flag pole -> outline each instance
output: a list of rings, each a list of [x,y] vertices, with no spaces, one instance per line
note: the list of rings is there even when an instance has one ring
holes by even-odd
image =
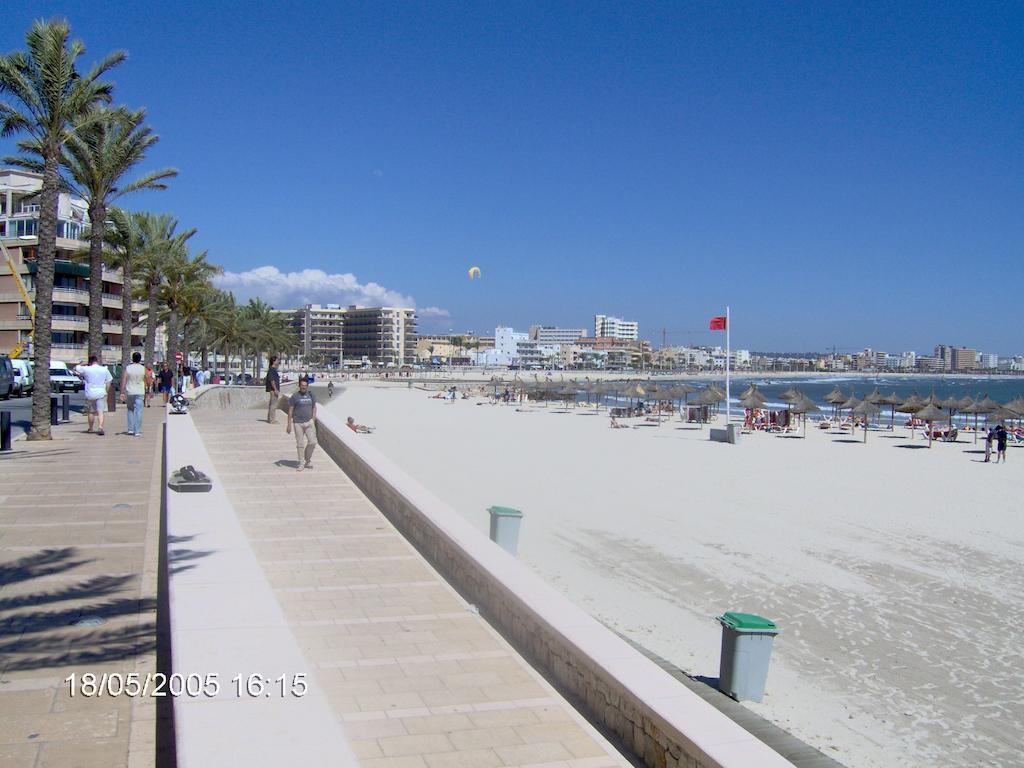
[[[731,328],[729,307],[727,305],[726,314],[726,332],[727,344],[726,367],[726,426],[730,424],[731,416],[730,383],[730,365],[731,351],[730,336]]]

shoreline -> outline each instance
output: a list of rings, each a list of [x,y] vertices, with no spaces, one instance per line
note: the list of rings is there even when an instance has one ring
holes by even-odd
[[[488,382],[496,379],[510,382],[514,380],[533,381],[538,379],[565,380],[614,380],[631,381],[635,380],[724,381],[725,371],[689,373],[683,372],[643,371],[561,370],[513,371],[505,369],[489,369],[462,368],[455,370],[401,372],[397,371],[357,370],[346,372],[313,372],[317,379],[324,378],[335,381],[379,381],[399,384],[444,381]],[[730,374],[733,380],[763,379],[768,380],[796,380],[819,379],[825,380],[920,379],[938,379],[956,381],[974,380],[1021,381],[1024,388],[1024,372],[983,374],[977,373],[879,372],[849,371],[845,372],[775,371],[762,372],[742,371]]]

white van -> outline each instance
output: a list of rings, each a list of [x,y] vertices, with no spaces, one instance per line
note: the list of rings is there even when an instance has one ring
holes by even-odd
[[[31,361],[22,359],[12,359],[11,362],[13,367],[14,377],[14,393],[18,396],[25,396],[30,395],[34,387],[34,366]]]

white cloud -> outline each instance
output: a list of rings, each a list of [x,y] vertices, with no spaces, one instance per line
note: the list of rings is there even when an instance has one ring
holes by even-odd
[[[240,302],[259,297],[275,308],[293,308],[309,303],[336,303],[346,305],[416,307],[414,298],[372,282],[361,284],[353,273],[328,273],[318,269],[307,269],[297,272],[282,272],[275,267],[267,265],[242,272],[227,271],[214,279],[215,285],[221,289],[231,291]],[[419,313],[429,317],[448,317],[448,311],[437,307],[427,307]]]
[[[378,178],[382,178],[384,174],[382,170],[380,169],[374,169],[373,172],[372,172],[374,176]]]
[[[417,310],[417,316],[425,318],[431,318],[435,317],[442,318],[450,318],[451,316],[449,310],[437,307],[431,306],[423,308]]]

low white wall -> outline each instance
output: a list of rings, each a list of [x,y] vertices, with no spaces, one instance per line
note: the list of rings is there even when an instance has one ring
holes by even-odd
[[[544,582],[520,562],[486,538],[455,511],[397,467],[369,443],[367,436],[351,432],[339,417],[320,408],[317,431],[321,446],[392,522],[466,598],[480,607],[484,615],[528,654],[535,665],[584,702],[589,715],[612,731],[651,768],[780,768],[792,764],[685,687]]]

